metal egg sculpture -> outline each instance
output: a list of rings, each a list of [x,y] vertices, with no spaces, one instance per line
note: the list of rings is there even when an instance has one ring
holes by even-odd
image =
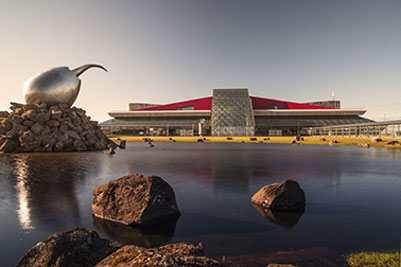
[[[40,104],[44,103],[48,105],[65,104],[71,107],[75,101],[80,90],[81,81],[78,77],[84,72],[90,68],[95,67],[108,71],[100,65],[94,64],[87,64],[72,70],[67,67],[56,67],[38,74],[30,78],[25,82],[23,90],[23,96],[26,104]]]

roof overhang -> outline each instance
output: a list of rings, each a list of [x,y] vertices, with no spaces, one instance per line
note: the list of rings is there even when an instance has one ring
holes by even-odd
[[[362,115],[367,111],[360,109],[308,109],[288,109],[282,110],[284,109],[276,110],[271,109],[269,110],[253,110],[255,116],[267,116],[271,117],[278,116],[355,116]]]
[[[142,118],[157,117],[210,117],[211,115],[211,111],[209,110],[182,110],[178,111],[174,110],[175,111],[111,111],[107,114],[112,117],[117,118],[139,118],[144,117]]]

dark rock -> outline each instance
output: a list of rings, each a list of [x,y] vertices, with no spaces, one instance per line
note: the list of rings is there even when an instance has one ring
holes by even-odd
[[[72,131],[68,131],[67,133],[70,139],[71,138],[75,140],[80,140],[80,137],[76,132]]]
[[[38,150],[40,147],[41,142],[39,141],[31,141],[33,142],[21,143],[21,146],[25,152],[37,150],[37,151],[34,152],[38,152],[37,148]]]
[[[160,177],[152,176],[144,176],[137,174],[125,176],[117,180],[113,180],[101,186],[97,186],[93,192],[92,210],[95,216],[105,219],[128,225],[151,225],[170,220],[177,219],[180,215],[176,202],[174,192],[170,185]]]
[[[204,140],[200,138],[196,140],[198,141],[196,142],[204,142]]]
[[[20,143],[28,143],[33,141],[33,136],[32,132],[28,130],[29,131],[25,131],[22,135],[22,136],[19,137]]]
[[[115,149],[119,147],[119,145],[118,145],[114,142],[110,140],[109,139],[107,146],[109,148]]]
[[[24,126],[31,127],[34,125],[34,122],[33,122],[29,120],[25,120],[23,123]]]
[[[120,150],[121,149],[125,149],[126,147],[126,141],[124,140],[122,140],[119,145]]]
[[[14,125],[16,125],[23,124],[23,120],[24,121],[21,116],[14,114],[11,115],[13,116],[10,116]]]
[[[126,246],[118,250],[104,259],[96,265],[97,267],[112,266],[209,266],[211,267],[224,266],[216,260],[205,257],[203,247],[201,243],[197,245],[182,243],[178,243],[176,244],[171,244],[156,248],[150,248],[148,249],[132,245]]]
[[[399,144],[399,141],[393,140],[394,141],[389,141],[385,143],[388,145],[392,145]]]
[[[321,138],[320,141],[325,142],[323,141],[327,141],[326,138]]]
[[[87,150],[87,148],[85,144],[80,140],[75,140],[73,144],[74,149],[77,151],[83,151]]]
[[[38,108],[44,110],[48,109],[47,108],[47,104],[46,103],[42,103],[38,105]]]
[[[0,147],[0,151],[2,152],[9,153],[15,152],[16,146],[17,146],[16,142],[10,139],[6,139]]]
[[[55,145],[53,150],[55,151],[53,152],[62,152],[64,148],[64,146],[63,142],[57,142]]]
[[[36,135],[40,135],[42,130],[43,130],[43,126],[40,123],[36,123],[31,127],[31,131]]]
[[[252,196],[251,202],[257,205],[268,208],[272,210],[298,210],[304,208],[305,204],[305,194],[303,190],[299,186],[298,182],[291,180],[286,180],[279,183],[274,183],[263,187],[256,193]]]
[[[9,112],[7,111],[0,111],[0,118],[7,118],[9,116]]]
[[[296,140],[292,140],[291,143],[292,144],[297,144],[297,141]]]
[[[36,112],[34,109],[30,109],[30,110],[25,111],[21,116],[23,120],[27,120],[28,119],[32,121],[36,120],[37,113]]]
[[[61,124],[56,120],[50,120],[46,122],[46,125],[51,128],[56,128]]]
[[[5,119],[1,121],[1,125],[4,129],[7,132],[11,130],[13,126],[13,123],[9,120],[11,119],[6,118],[8,119]]]
[[[57,120],[61,119],[62,113],[64,113],[60,110],[52,110],[51,113],[51,119],[53,120]]]
[[[96,232],[86,229],[78,228],[69,231],[53,234],[44,240],[39,242],[26,253],[19,261],[16,266],[28,266],[32,267],[41,266],[56,266],[60,267],[65,266],[95,266],[100,261],[117,250],[119,247],[107,240],[101,239]]]
[[[38,113],[36,118],[36,122],[43,123],[44,123],[49,120],[50,120],[50,113],[49,111],[45,111],[45,112]]]

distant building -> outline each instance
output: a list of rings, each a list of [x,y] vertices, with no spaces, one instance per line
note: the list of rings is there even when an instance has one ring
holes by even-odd
[[[106,133],[112,133],[138,135],[195,136],[199,135],[212,136],[265,136],[310,134],[312,127],[366,122],[365,118],[359,117],[367,111],[360,109],[340,109],[340,101],[326,101],[312,102],[305,104],[277,100],[259,97],[249,96],[248,89],[213,89],[213,96],[162,105],[133,103],[129,105],[129,111],[109,111],[111,119],[100,124]]]

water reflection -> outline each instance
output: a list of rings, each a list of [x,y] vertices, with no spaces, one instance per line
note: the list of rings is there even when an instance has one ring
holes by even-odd
[[[264,208],[260,206],[256,205],[252,203],[252,204],[257,211],[269,221],[272,223],[282,227],[290,229],[294,227],[298,222],[304,213],[304,209],[292,212],[278,211],[273,211],[267,208]]]
[[[26,160],[26,157],[22,157],[17,159],[15,163],[16,187],[18,203],[18,208],[17,210],[18,218],[21,228],[25,230],[31,230],[36,229],[32,226],[31,215],[31,210],[29,206],[29,189],[27,186],[28,168]]]
[[[170,221],[157,225],[153,227],[134,227],[121,224],[99,218],[93,216],[93,224],[96,229],[106,234],[110,239],[115,240],[122,245],[126,245],[131,244],[143,247],[156,247],[164,245],[170,242],[174,236],[176,225],[176,221]]]
[[[75,192],[75,184],[76,180],[81,178],[84,169],[80,170],[79,157],[68,157],[64,156],[61,161],[57,156],[43,155],[24,155],[22,154],[13,156],[13,163],[15,178],[15,187],[16,191],[18,220],[21,228],[25,230],[31,230],[40,228],[49,230],[48,227],[53,228],[59,228],[60,225],[79,224],[80,218],[78,203]]]

